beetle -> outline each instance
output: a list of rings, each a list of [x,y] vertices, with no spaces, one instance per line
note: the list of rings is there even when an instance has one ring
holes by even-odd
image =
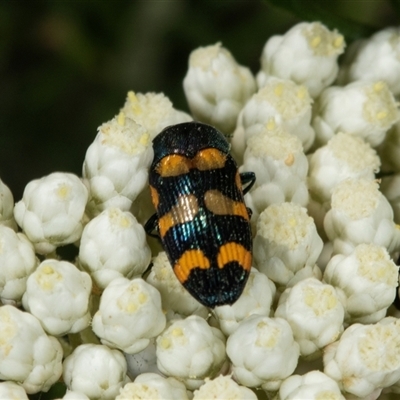
[[[255,174],[251,172],[239,173],[237,164],[229,152],[230,146],[223,134],[213,127],[199,122],[187,122],[167,127],[153,139],[154,158],[149,171],[149,182],[152,201],[157,212],[145,223],[145,229],[148,234],[160,239],[175,273],[178,279],[194,298],[204,305],[211,308],[226,304],[233,304],[240,296],[248,278],[252,263],[252,238],[250,222],[251,210],[245,206],[244,196],[255,182]]]

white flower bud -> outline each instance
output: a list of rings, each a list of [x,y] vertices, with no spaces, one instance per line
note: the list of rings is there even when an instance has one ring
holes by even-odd
[[[127,95],[126,102],[121,110],[126,116],[140,125],[149,133],[151,140],[166,127],[180,123],[192,121],[192,117],[186,113],[173,108],[173,105],[169,99],[162,93],[155,93],[151,92],[143,94],[129,91]]]
[[[331,208],[327,213],[324,220],[324,228],[328,237],[333,243],[333,253],[350,254],[356,245],[363,243],[373,243],[384,247],[388,250],[389,254],[399,250],[400,244],[400,230],[395,224],[393,220],[393,211],[388,201],[379,190],[377,181],[363,179],[348,179],[338,184],[333,191],[332,195]]]
[[[396,293],[396,288],[398,284],[398,268],[390,257],[385,248],[370,243],[357,245],[353,252],[348,255],[339,254],[333,257],[328,263],[324,273],[324,281],[334,286],[341,295],[345,306],[346,316],[346,320],[350,323],[358,322],[363,323],[372,323],[377,322],[385,316],[388,307],[393,303]]]
[[[161,308],[161,298],[159,292],[153,287],[140,278],[134,279],[131,281],[125,278],[116,278],[106,288],[101,297],[99,309],[93,317],[92,326],[93,330],[100,338],[103,344],[110,346],[108,347],[118,348],[129,354],[133,354],[141,351],[149,345],[151,338],[160,334],[166,326],[166,319]]]
[[[301,270],[308,266],[313,268],[322,250],[323,244],[322,240],[317,232],[313,219],[307,215],[306,209],[293,203],[273,204],[261,213],[257,225],[257,233],[254,240],[253,249],[254,261],[257,269],[278,285],[285,286],[289,284]]]
[[[382,162],[382,168],[381,168],[383,172],[400,172],[400,121],[397,121],[388,131],[384,140],[378,147],[377,150]]]
[[[299,353],[299,347],[298,343],[294,341],[292,331],[289,324],[284,320],[280,318],[271,318],[263,316],[253,315],[243,321],[232,335],[228,337],[226,352],[232,363],[233,378],[241,384],[248,387],[256,387],[260,386],[265,390],[270,391],[274,391],[278,390],[282,380],[291,375],[295,369],[298,361]]]
[[[4,225],[11,228],[17,232],[17,226],[14,217],[13,213],[14,205],[14,199],[11,191],[8,186],[3,183],[0,178],[0,225]]]
[[[206,319],[210,310],[200,303],[187,291],[174,274],[173,269],[167,257],[166,253],[162,251],[154,259],[151,271],[146,280],[148,283],[157,288],[161,295],[163,309],[183,316],[198,315]]]
[[[208,123],[220,130],[226,135],[230,135],[233,131],[236,125],[237,116],[245,103],[256,90],[256,82],[249,68],[239,65],[228,50],[222,47],[220,43],[205,47],[201,47],[195,50],[190,54],[189,61],[189,68],[183,82],[184,91],[191,111],[195,118],[203,122]]]
[[[90,277],[87,273],[79,271],[74,265],[68,262],[48,259],[41,263],[37,269],[28,277],[26,291],[23,297],[22,302],[25,309],[36,317],[41,323],[46,332],[52,335],[58,336],[62,336],[69,333],[76,333],[88,327],[91,319],[89,308],[89,299],[92,286],[92,282]]]
[[[338,71],[337,57],[344,51],[345,43],[343,36],[336,31],[329,31],[325,26],[318,22],[308,23],[303,22],[298,24],[293,27],[283,35],[276,35],[271,37],[265,45],[261,58],[261,70],[257,75],[257,82],[259,87],[262,87],[269,76],[275,76],[280,78],[289,79],[298,84],[302,84],[308,88],[310,95],[314,98],[326,87],[330,85],[336,78]]]
[[[323,358],[324,366],[324,373],[337,381],[341,390],[364,399],[375,391],[379,394],[381,389],[390,386],[400,379],[400,320],[390,317],[382,320],[377,324],[369,325],[354,324],[347,328],[338,341],[329,345],[325,349]]]
[[[0,382],[0,399],[5,400],[29,400],[29,399],[25,391],[21,386],[14,382],[10,381],[6,381],[4,382]]]
[[[137,377],[134,382],[127,383],[120,391],[120,393],[114,400],[135,400],[139,399],[164,400],[170,399],[188,400],[189,398],[186,391],[186,387],[179,381],[171,377],[166,378],[154,373],[144,373]]]
[[[141,125],[128,118],[122,113],[100,126],[96,137],[87,150],[83,167],[83,176],[87,181],[90,191],[90,196],[88,204],[88,211],[95,216],[105,209],[111,207],[118,207],[125,211],[129,210],[133,201],[146,185],[148,176],[148,171],[153,155],[150,133]]]
[[[146,235],[143,226],[139,224],[134,216],[129,212],[124,212],[117,208],[109,208],[93,219],[85,226],[82,235],[79,253],[79,262],[83,269],[87,270],[95,281],[97,286],[103,289],[116,278],[125,277],[130,278],[140,276],[146,269],[150,262],[151,256],[151,252],[146,240]]]
[[[175,320],[157,339],[157,364],[160,371],[165,375],[174,377],[183,382],[188,389],[192,390],[196,389],[202,385],[205,378],[215,376],[221,369],[226,359],[225,348],[225,339],[223,333],[216,328],[210,327],[203,318],[196,316],[191,316],[183,320]]]
[[[38,259],[36,258],[33,246],[28,240],[24,234],[20,233],[15,233],[15,231],[4,225],[0,225],[0,299],[3,304],[19,305],[26,288],[26,282],[30,274],[34,271],[38,264]]]
[[[250,98],[241,111],[238,117],[237,125],[232,140],[232,152],[240,164],[248,139],[252,136],[262,131],[266,128],[272,130],[279,127],[289,133],[299,137],[301,141],[305,151],[307,151],[313,143],[315,134],[313,129],[310,124],[311,118],[311,106],[312,100],[304,86],[299,86],[291,81],[270,77],[263,88],[262,88]]]
[[[39,254],[46,254],[54,251],[57,247],[76,242],[80,237],[82,232],[85,207],[88,199],[88,192],[85,186],[77,176],[69,173],[64,173],[56,172],[42,178],[29,182],[24,191],[22,199],[15,205],[14,212],[15,219],[35,248]]]
[[[286,202],[292,202],[305,207],[308,201],[308,191],[306,183],[306,179],[308,168],[308,161],[303,151],[301,143],[298,137],[287,133],[280,129],[269,130],[264,126],[264,130],[249,138],[247,142],[247,147],[244,154],[243,165],[240,169],[241,172],[246,171],[253,171],[257,179],[252,189],[246,197],[251,197],[250,203],[254,214],[252,219],[256,221],[259,214],[271,204]]]
[[[227,399],[232,400],[257,400],[257,397],[255,393],[246,387],[240,385],[235,382],[230,376],[225,376],[221,375],[211,381],[209,378],[205,378],[205,382],[198,390],[194,391],[194,395],[193,400]]]
[[[381,81],[372,82],[366,81],[356,81],[344,87],[332,86],[324,90],[316,101],[314,108],[312,126],[314,127],[316,135],[314,149],[323,145],[336,133],[344,132],[359,136],[369,143],[374,147],[378,146],[384,140],[386,133],[392,125],[399,120],[400,114],[394,96],[389,90],[385,82]]]
[[[379,172],[380,160],[375,150],[371,148],[370,144],[366,142],[360,137],[340,132],[331,138],[327,144],[315,151],[309,158],[308,188],[312,193],[313,197],[321,203],[330,201],[333,188],[340,182],[349,178],[363,178],[371,180],[375,178],[375,173]]]
[[[127,370],[126,360],[121,352],[117,350],[113,350],[104,345],[84,344],[77,347],[63,362],[63,379],[68,389],[72,391],[76,391],[84,394],[91,399],[106,400],[113,400],[118,395],[119,391],[126,383],[130,381],[126,374]]]
[[[346,400],[344,396],[342,395],[339,387],[336,381],[335,381],[325,374],[323,372],[315,370],[316,371],[311,371],[303,375],[293,375],[284,380],[279,389],[279,400],[297,400],[301,399],[314,400]]]
[[[382,178],[380,188],[392,207],[394,215],[394,220],[396,224],[400,224],[400,173],[398,173],[393,175],[384,177]]]
[[[397,97],[400,93],[400,30],[396,27],[390,27],[376,33],[368,39],[364,39],[353,42],[349,47],[345,55],[342,66],[339,73],[339,78],[340,84],[344,84],[358,80],[368,80],[373,81],[382,80],[387,83],[392,93]]]
[[[10,380],[18,382],[29,395],[41,391],[48,391],[53,384],[58,380],[62,372],[62,358],[63,354],[61,346],[57,339],[51,336],[47,336],[39,322],[36,318],[27,312],[23,312],[10,305],[0,306],[0,380]]]
[[[307,206],[309,213],[314,219],[319,233],[325,238],[325,233],[323,227],[323,221],[326,214],[330,207],[331,197],[333,189],[339,182],[349,178],[356,178],[375,179],[375,173],[379,171],[380,160],[375,151],[371,146],[360,137],[345,133],[339,132],[330,139],[327,144],[319,148],[312,154],[308,158],[309,162],[308,185],[310,196],[310,200]]]
[[[224,334],[228,336],[236,330],[242,320],[253,314],[269,316],[276,291],[275,286],[272,281],[267,278],[267,276],[259,272],[254,268],[252,268],[245,287],[239,299],[233,305],[225,305],[214,308],[214,314],[217,318],[220,324],[220,328]]]
[[[338,339],[343,330],[344,309],[341,303],[338,295],[332,286],[323,283],[314,278],[310,278],[301,281],[292,287],[285,290],[279,298],[279,303],[274,315],[277,317],[285,319],[291,326],[295,340],[300,346],[300,354],[303,356],[319,356],[322,348]]]

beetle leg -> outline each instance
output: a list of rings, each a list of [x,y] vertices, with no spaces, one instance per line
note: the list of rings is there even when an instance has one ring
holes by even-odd
[[[240,177],[242,185],[243,186],[247,184],[249,184],[247,186],[243,188],[243,194],[245,194],[251,189],[255,182],[256,178],[256,176],[254,172],[244,172],[240,174]]]
[[[145,230],[148,235],[155,238],[160,239],[160,237],[158,231],[158,218],[157,214],[153,214],[148,220],[145,224],[144,227]]]

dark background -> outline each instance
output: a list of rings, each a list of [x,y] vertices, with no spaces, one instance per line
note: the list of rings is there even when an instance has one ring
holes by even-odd
[[[238,62],[251,68],[255,74],[259,68],[259,58],[264,44],[271,35],[283,33],[296,23],[303,20],[321,20],[331,28],[337,27],[345,35],[348,42],[386,26],[398,24],[398,0],[331,0],[327,1],[313,0],[187,0],[165,1],[139,0],[105,1],[8,1],[0,0],[0,177],[12,190],[16,201],[21,198],[25,185],[32,180],[56,171],[69,171],[80,175],[86,149],[95,137],[98,125],[112,118],[123,104],[128,90],[139,92],[162,92],[170,98],[176,108],[188,111],[182,88],[182,81],[186,72],[189,53],[197,47],[220,42],[231,51]]]

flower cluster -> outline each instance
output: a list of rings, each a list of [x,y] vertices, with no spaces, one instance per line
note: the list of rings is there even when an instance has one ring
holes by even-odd
[[[115,117],[101,125],[83,160],[82,177],[60,171],[28,183],[17,204],[5,183],[0,183],[0,398],[28,399],[28,395],[47,391],[61,378],[67,389],[64,399],[256,399],[259,392],[273,400],[306,399],[376,399],[400,391],[400,316],[393,304],[397,294],[400,241],[400,118],[396,97],[400,95],[400,30],[389,28],[352,45],[340,66],[337,58],[346,50],[343,35],[318,23],[299,23],[283,35],[270,37],[262,50],[260,71],[256,74],[238,64],[230,52],[219,43],[193,50],[183,85],[191,115],[175,109],[164,93],[129,93]],[[245,197],[247,207],[252,208],[253,264],[241,298],[235,303],[210,310],[190,296],[176,278],[165,253],[153,240],[147,238],[142,224],[153,212],[147,178],[153,155],[152,140],[164,127],[194,119],[217,127],[227,138],[242,172],[254,171],[258,180]],[[65,245],[77,246],[76,260],[62,260],[56,250]],[[384,175],[380,181],[375,178],[381,168]]]

